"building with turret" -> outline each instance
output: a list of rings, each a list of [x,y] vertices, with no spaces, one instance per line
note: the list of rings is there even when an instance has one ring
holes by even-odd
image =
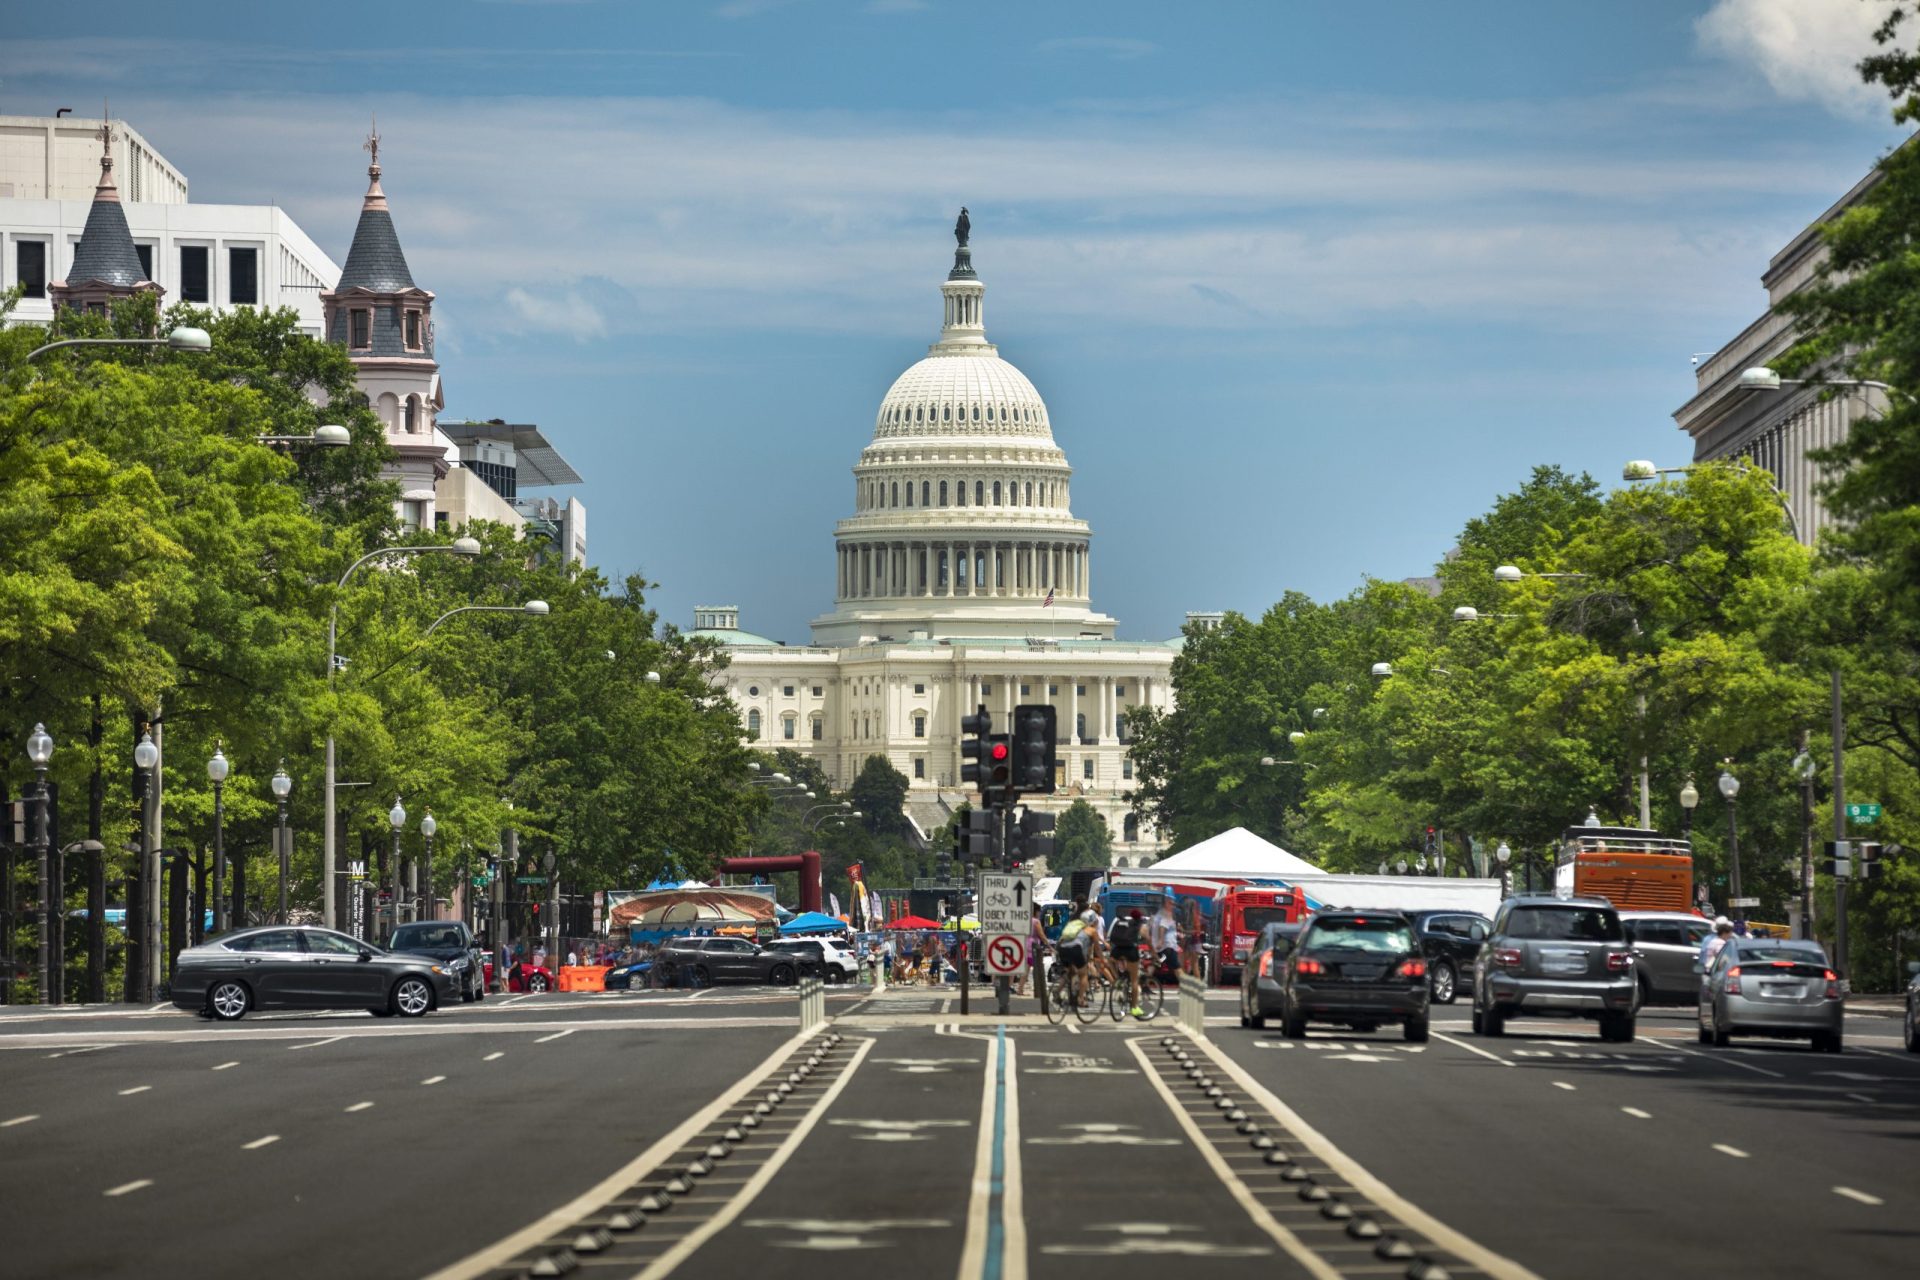
[[[731,661],[719,677],[739,708],[746,736],[762,749],[791,748],[818,761],[837,787],[848,786],[870,755],[883,755],[910,780],[909,812],[924,832],[937,827],[973,790],[960,784],[960,719],[983,704],[1002,728],[1017,704],[1051,704],[1059,726],[1057,793],[1030,802],[1055,811],[1083,798],[1104,816],[1113,834],[1116,860],[1128,866],[1153,858],[1163,842],[1130,811],[1129,717],[1141,709],[1171,707],[1170,668],[1179,642],[1118,640],[1116,620],[1094,608],[1090,526],[1071,512],[1071,470],[1039,391],[985,336],[985,286],[973,268],[965,223],[953,268],[941,286],[942,325],[937,339],[882,397],[869,441],[854,465],[853,513],[835,526],[834,608],[813,620],[811,645],[785,645],[743,629],[737,605],[698,605],[693,632],[723,644]]]

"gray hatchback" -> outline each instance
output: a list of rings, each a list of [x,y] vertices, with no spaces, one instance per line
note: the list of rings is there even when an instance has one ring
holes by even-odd
[[[1596,1018],[1603,1039],[1629,1043],[1635,1036],[1636,989],[1634,956],[1618,913],[1606,899],[1523,896],[1503,901],[1494,918],[1488,939],[1475,960],[1472,1019],[1473,1030],[1490,1037],[1503,1035],[1507,1019],[1517,1016]]]
[[[1699,1040],[1723,1047],[1734,1034],[1810,1039],[1815,1049],[1833,1053],[1842,1052],[1844,1003],[1839,980],[1819,943],[1813,941],[1734,938],[1716,953],[1699,991]]]

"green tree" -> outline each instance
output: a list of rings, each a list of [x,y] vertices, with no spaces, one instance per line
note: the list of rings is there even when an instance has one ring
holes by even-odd
[[[1075,799],[1058,817],[1055,833],[1055,852],[1047,861],[1049,875],[1064,875],[1075,869],[1088,868],[1106,869],[1112,864],[1112,842],[1111,833],[1103,816],[1083,799]]]
[[[902,836],[908,825],[904,807],[910,781],[881,754],[872,754],[867,757],[847,794],[857,810],[864,815],[859,821],[876,837],[895,838]]]

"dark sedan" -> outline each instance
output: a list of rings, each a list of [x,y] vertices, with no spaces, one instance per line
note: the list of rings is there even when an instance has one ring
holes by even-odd
[[[1419,911],[1407,913],[1428,963],[1429,983],[1434,1003],[1451,1004],[1457,997],[1461,975],[1471,976],[1476,958],[1488,935],[1490,919],[1476,914],[1454,911]]]
[[[392,933],[387,950],[421,956],[440,963],[455,974],[463,1003],[484,999],[487,984],[485,974],[485,952],[466,924],[460,921],[428,920],[403,924]]]
[[[459,995],[458,978],[449,967],[426,957],[383,951],[333,930],[306,927],[269,926],[233,932],[180,952],[171,1000],[179,1008],[220,1020],[236,1020],[255,1008],[364,1008],[378,1016],[418,1017]]]
[[[1270,923],[1264,926],[1249,952],[1242,972],[1240,1022],[1243,1027],[1263,1030],[1268,1016],[1279,1017],[1281,1012],[1286,958],[1304,927],[1303,923]]]
[[[1422,1043],[1429,1039],[1429,996],[1426,962],[1407,917],[1398,913],[1331,911],[1314,914],[1284,965],[1282,1012],[1284,1031],[1289,1038],[1303,1038],[1309,1022],[1329,1022],[1368,1032],[1387,1022],[1401,1022],[1407,1042]]]

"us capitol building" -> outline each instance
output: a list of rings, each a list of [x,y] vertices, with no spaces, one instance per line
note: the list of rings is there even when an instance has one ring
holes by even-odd
[[[1060,739],[1057,793],[1030,802],[1056,811],[1083,797],[1108,820],[1117,861],[1133,866],[1156,855],[1163,842],[1127,809],[1133,778],[1127,718],[1137,708],[1171,705],[1170,666],[1181,641],[1133,642],[1115,640],[1116,620],[1092,608],[1089,525],[1071,514],[1071,468],[1054,438],[1046,405],[1030,381],[986,340],[983,286],[971,264],[968,217],[962,210],[954,267],[941,287],[943,322],[938,341],[894,382],[878,408],[872,438],[854,466],[855,508],[835,529],[835,609],[811,622],[812,645],[790,646],[741,630],[738,606],[697,606],[693,634],[724,644],[732,662],[719,678],[738,705],[747,737],[763,750],[790,748],[819,761],[837,788],[850,785],[869,755],[882,754],[911,781],[907,811],[925,834],[940,826],[974,788],[960,784],[960,718],[985,703],[1002,733],[1016,704],[1049,703],[1057,709]]]

